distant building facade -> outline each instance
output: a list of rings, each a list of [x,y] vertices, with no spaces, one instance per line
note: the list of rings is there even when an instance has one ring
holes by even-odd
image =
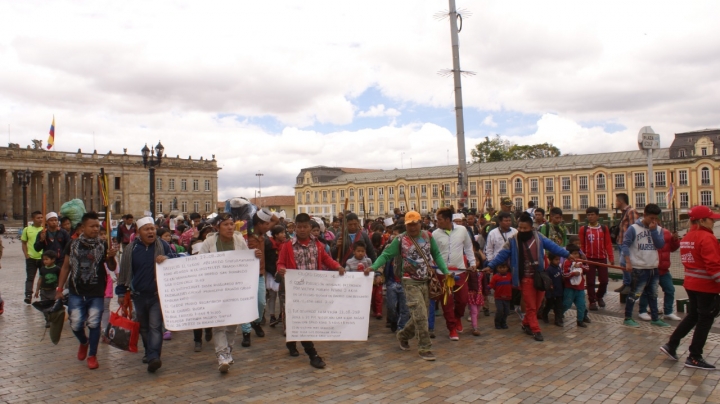
[[[655,150],[653,161],[653,178],[647,178],[647,159],[644,151],[635,151],[565,156],[550,158],[470,164],[468,168],[468,196],[458,195],[457,166],[448,166],[386,170],[367,170],[321,167],[304,168],[298,176],[295,187],[296,211],[329,216],[341,211],[345,198],[349,199],[349,210],[375,216],[387,216],[396,208],[417,210],[423,213],[434,211],[443,206],[456,205],[459,199],[466,199],[466,206],[472,209],[483,209],[489,205],[497,207],[501,198],[510,197],[516,209],[525,209],[530,200],[540,207],[555,206],[577,219],[584,219],[586,207],[596,206],[605,214],[611,213],[617,193],[628,193],[632,207],[642,208],[648,203],[656,203],[665,209],[670,207],[666,198],[673,177],[676,191],[676,206],[681,214],[686,213],[689,207],[700,204],[715,207],[718,203],[720,188],[720,128],[676,134],[671,147]],[[654,184],[653,195],[649,195],[650,181]]]
[[[38,147],[23,149],[11,144],[12,147],[0,147],[0,213],[19,219],[22,215],[22,189],[17,178],[17,172],[28,169],[33,173],[28,188],[28,212],[41,209],[44,194],[48,211],[59,211],[62,203],[72,199],[82,199],[88,211],[102,209],[98,183],[101,166],[109,177],[110,189],[110,206],[114,219],[129,212],[137,218],[149,209],[149,171],[144,168],[141,155],[115,154],[111,152],[106,154],[74,152],[48,151]],[[186,213],[197,212],[203,214],[212,213],[217,202],[218,186],[218,168],[216,160],[183,158],[177,157],[164,157],[162,163],[156,170],[156,213],[165,213],[175,209]]]

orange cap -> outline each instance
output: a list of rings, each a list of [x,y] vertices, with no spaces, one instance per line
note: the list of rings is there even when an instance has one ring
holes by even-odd
[[[410,211],[405,214],[405,223],[420,223],[422,220],[421,216],[418,212],[414,211]]]

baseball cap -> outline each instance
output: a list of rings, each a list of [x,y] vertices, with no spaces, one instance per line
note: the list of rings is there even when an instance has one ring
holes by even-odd
[[[691,220],[698,220],[710,218],[714,220],[720,220],[720,214],[714,213],[709,207],[705,206],[696,206],[691,208],[689,212],[689,216]]]
[[[512,206],[513,204],[512,200],[508,197],[505,197],[501,199],[501,205],[508,206]]]
[[[405,214],[405,223],[420,223],[422,220],[421,216],[418,212],[414,211],[410,211]]]

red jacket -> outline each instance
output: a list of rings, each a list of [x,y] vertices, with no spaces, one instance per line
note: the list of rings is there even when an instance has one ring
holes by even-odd
[[[671,263],[670,258],[670,254],[678,250],[680,246],[680,240],[672,238],[672,233],[667,229],[663,228],[663,234],[665,242],[664,246],[658,251],[659,259],[659,263],[658,267],[660,275],[668,274]]]
[[[587,234],[589,225],[580,227],[578,234],[580,241],[580,250],[585,253],[588,258],[593,259],[606,259],[610,262],[614,262],[614,253],[611,236],[609,230],[606,225],[601,225],[599,230],[595,229],[590,229],[590,234]],[[590,235],[591,233],[593,236],[591,239]]]
[[[294,239],[282,244],[277,261],[277,269],[298,269],[293,248],[293,243],[298,241]],[[317,260],[319,267],[315,269],[319,270],[321,265],[324,265],[329,268],[336,269],[340,267],[340,264],[334,260],[332,258],[325,250],[325,245],[313,238],[310,242],[315,242],[317,247],[318,253]]]
[[[494,274],[490,282],[490,288],[495,289],[495,296],[494,296],[496,300],[512,300],[512,276],[509,272],[503,275],[498,273]]]
[[[712,230],[699,226],[693,226],[683,238],[680,242],[680,250],[681,258],[685,271],[684,287],[688,290],[707,293],[720,293],[720,245],[714,235]]]

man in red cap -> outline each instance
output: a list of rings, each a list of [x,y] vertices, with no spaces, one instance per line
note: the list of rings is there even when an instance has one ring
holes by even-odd
[[[707,206],[695,206],[690,211],[691,228],[680,243],[680,253],[685,272],[684,286],[687,292],[689,300],[688,314],[681,322],[670,337],[668,343],[660,347],[660,350],[673,360],[678,360],[677,349],[681,340],[695,327],[695,331],[689,349],[689,355],[685,363],[685,367],[709,370],[714,370],[716,366],[706,363],[702,356],[703,349],[715,318],[720,312],[720,246],[713,232],[715,220],[720,220],[720,214],[713,213]]]

